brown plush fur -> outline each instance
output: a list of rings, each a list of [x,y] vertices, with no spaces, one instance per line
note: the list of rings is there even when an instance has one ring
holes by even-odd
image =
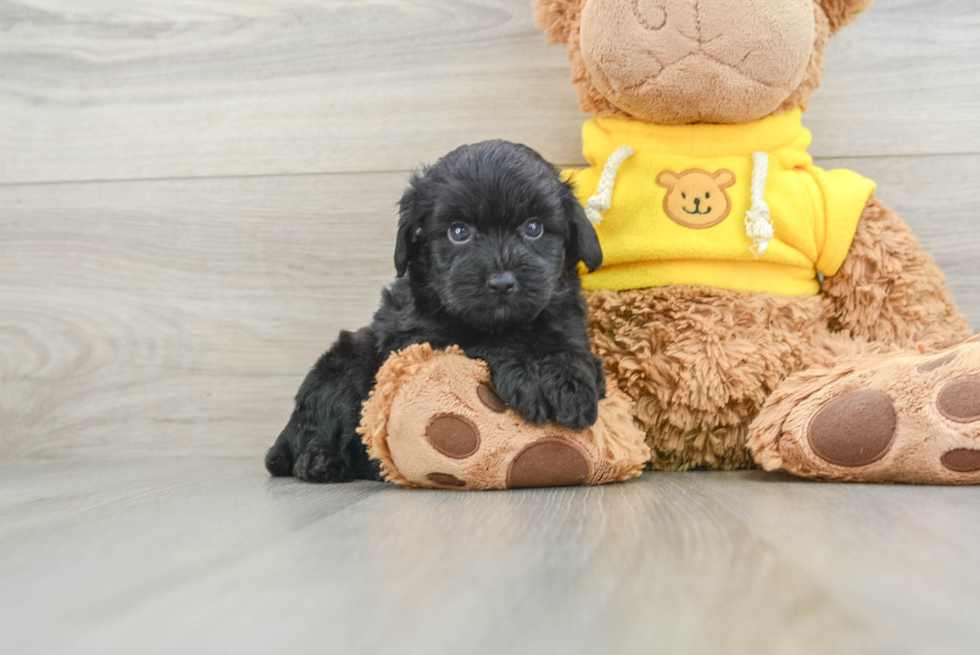
[[[799,475],[826,480],[958,484],[980,484],[980,470],[960,470],[944,465],[945,456],[955,451],[976,453],[977,439],[980,435],[980,421],[952,421],[943,416],[939,400],[947,383],[975,378],[980,362],[980,343],[966,343],[944,354],[873,354],[850,359],[833,368],[814,367],[788,378],[771,397],[750,430],[749,441],[757,462],[767,470],[784,469]],[[833,419],[846,432],[853,424],[862,422],[861,415],[827,406],[831,401],[867,390],[879,392],[888,399],[897,418],[893,439],[880,458],[867,464],[846,466],[829,462],[815,453],[810,438],[815,415],[825,407],[829,413],[839,412]]]
[[[871,5],[873,0],[816,0],[829,20],[832,35],[852,21],[861,13],[868,9]]]
[[[800,85],[792,92],[775,113],[781,113],[799,108],[805,111],[808,106],[811,95],[820,85],[824,68],[823,62],[827,43],[831,34],[830,22],[825,12],[819,4],[814,4],[815,34],[815,40],[809,63]]]
[[[536,26],[543,30],[550,44],[567,43],[574,26],[579,22],[581,7],[581,0],[538,0],[534,5],[534,22]]]
[[[578,93],[579,105],[583,112],[590,113],[597,117],[632,118],[629,114],[616,107],[603,96],[594,85],[581,52],[581,38],[579,26],[579,15],[577,11],[564,19],[573,21],[569,28],[568,57],[571,63],[571,79]]]
[[[739,292],[702,287],[673,286],[620,292],[600,291],[588,294],[594,353],[603,358],[610,375],[636,403],[636,420],[645,431],[652,450],[651,468],[664,470],[748,468],[753,462],[745,443],[749,425],[769,397],[789,375],[816,364],[830,365],[841,355],[866,351],[867,345],[834,336],[828,329],[825,306],[818,297],[795,297]]]
[[[526,423],[512,411],[494,411],[480,398],[478,387],[492,384],[488,366],[481,361],[467,358],[457,346],[435,352],[429,344],[416,344],[390,356],[376,376],[376,384],[364,406],[359,431],[372,459],[380,460],[385,480],[410,487],[456,488],[466,490],[508,488],[508,469],[524,448],[541,440],[559,440],[573,445],[589,462],[588,475],[580,484],[593,485],[625,480],[639,475],[650,456],[642,434],[634,424],[632,402],[609,382],[606,397],[600,401],[598,419],[591,428],[578,432],[553,424],[537,426]],[[479,437],[477,450],[462,457],[446,456],[432,447],[426,436],[433,417],[452,415],[470,423]],[[547,469],[544,477],[552,484],[563,484]],[[439,483],[448,478],[453,484]]]
[[[912,348],[922,345],[930,349],[946,348],[962,341],[971,334],[965,319],[949,295],[942,272],[934,263],[932,256],[922,250],[917,239],[898,215],[874,197],[868,202],[846,260],[836,275],[827,279],[823,286],[824,296],[830,304],[830,324],[832,328],[872,341]]]
[[[636,416],[652,449],[651,468],[666,470],[743,468],[753,463],[746,442],[750,424],[769,398],[772,405],[783,398],[781,386],[790,375],[815,367],[819,377],[837,362],[860,355],[920,344],[932,351],[959,342],[970,335],[966,322],[950,299],[943,276],[897,215],[873,197],[865,207],[844,268],[824,283],[825,295],[796,297],[677,286],[626,291],[601,291],[588,293],[592,346],[622,390],[636,402]]]

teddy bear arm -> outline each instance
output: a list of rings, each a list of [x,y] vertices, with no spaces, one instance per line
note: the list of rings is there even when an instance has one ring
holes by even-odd
[[[826,279],[823,285],[823,293],[831,305],[831,328],[870,340],[908,347],[923,346],[933,349],[949,347],[969,337],[971,333],[965,318],[949,294],[944,275],[931,256],[923,250],[905,222],[880,200],[872,196],[868,201],[859,221],[853,241],[843,264],[835,275]]]
[[[376,384],[364,406],[359,431],[371,457],[379,461],[385,480],[408,486],[447,489],[481,489],[580,484],[600,484],[638,476],[651,455],[642,433],[633,422],[633,403],[610,382],[606,383],[606,397],[599,402],[598,417],[590,428],[578,432],[554,423],[535,425],[523,421],[496,393],[487,363],[466,356],[456,345],[439,352],[428,344],[414,344],[390,356],[378,372]]]

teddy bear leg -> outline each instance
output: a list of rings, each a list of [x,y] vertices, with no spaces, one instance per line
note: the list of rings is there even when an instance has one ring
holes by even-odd
[[[465,490],[597,484],[637,477],[650,455],[642,434],[633,424],[631,403],[609,383],[606,397],[600,402],[597,422],[585,431],[574,431],[555,424],[529,425],[506,406],[496,393],[486,363],[465,357],[458,348],[435,352],[426,344],[412,346],[391,356],[378,373],[375,388],[364,407],[360,432],[372,458],[380,461],[385,479],[405,486]]]
[[[812,346],[813,334],[827,334],[825,310],[819,297],[797,297],[747,293],[699,287],[673,286],[623,291],[604,290],[588,293],[590,330],[594,353],[603,359],[608,375],[636,404],[636,418],[652,450],[651,468],[658,470],[684,470],[694,468],[721,470],[755,467],[746,442],[748,428],[770,394],[791,374],[816,364],[834,361]]]
[[[937,484],[980,484],[980,337],[976,337],[940,353],[902,352],[868,354],[845,361],[831,368],[815,367],[790,377],[773,393],[749,431],[749,444],[758,463],[767,470],[783,470],[797,475],[827,480]]]

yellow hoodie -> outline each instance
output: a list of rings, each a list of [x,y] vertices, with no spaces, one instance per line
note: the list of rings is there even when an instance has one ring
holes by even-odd
[[[603,266],[594,273],[583,272],[583,286],[588,289],[628,289],[672,285],[704,285],[727,289],[794,295],[819,293],[818,271],[827,277],[835,274],[845,259],[862,211],[875,189],[875,183],[849,170],[826,171],[813,165],[807,150],[812,135],[801,123],[801,112],[797,110],[746,124],[665,126],[620,119],[587,120],[583,129],[584,154],[591,168],[567,172],[597,232],[603,252]]]

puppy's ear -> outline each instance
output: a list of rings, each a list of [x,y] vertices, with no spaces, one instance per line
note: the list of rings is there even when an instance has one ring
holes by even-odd
[[[397,277],[402,277],[405,273],[411,260],[416,257],[418,250],[418,237],[421,229],[424,216],[420,203],[420,196],[419,183],[422,175],[413,174],[408,188],[404,193],[399,203],[399,221],[397,230],[394,260]]]
[[[591,273],[596,270],[602,265],[603,256],[597,235],[592,225],[587,218],[583,208],[576,197],[572,188],[569,184],[565,183],[565,193],[563,193],[562,205],[568,223],[569,233],[567,247],[568,252],[575,262],[582,261]]]

